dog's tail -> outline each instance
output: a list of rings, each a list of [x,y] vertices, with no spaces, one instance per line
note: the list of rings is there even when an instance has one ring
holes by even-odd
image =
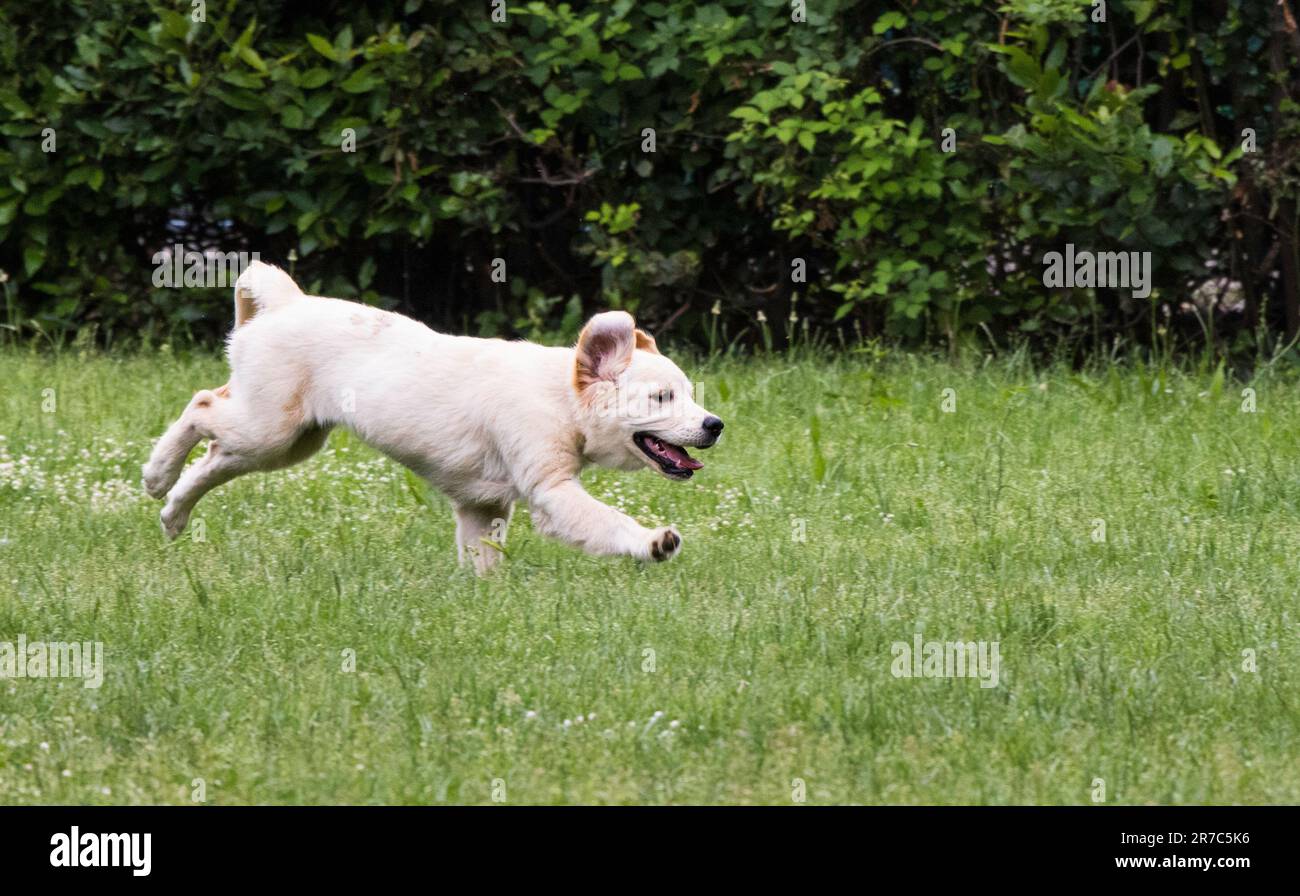
[[[242,325],[260,311],[271,311],[304,296],[302,291],[288,274],[274,266],[255,260],[239,275],[234,287],[235,301],[235,327]]]

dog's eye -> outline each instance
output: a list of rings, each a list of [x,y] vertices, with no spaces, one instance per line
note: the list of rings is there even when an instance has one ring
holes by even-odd
[[[660,403],[668,402],[672,402],[673,398],[673,392],[670,390],[665,390],[655,395],[655,400]]]

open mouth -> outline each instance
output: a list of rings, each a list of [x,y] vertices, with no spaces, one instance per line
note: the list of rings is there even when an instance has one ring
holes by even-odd
[[[683,480],[691,478],[694,471],[702,468],[703,464],[690,456],[682,446],[669,443],[646,432],[638,432],[632,437],[635,444],[658,465],[662,472],[668,477]]]

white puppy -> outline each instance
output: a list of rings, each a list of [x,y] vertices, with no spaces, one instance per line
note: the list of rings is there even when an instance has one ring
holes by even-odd
[[[577,477],[587,463],[631,471],[648,465],[669,479],[686,480],[702,465],[681,446],[708,447],[716,442],[724,423],[693,402],[689,380],[622,311],[596,314],[582,331],[576,349],[444,335],[402,315],[351,302],[305,295],[285,272],[256,261],[235,282],[236,324],[227,348],[232,372],[227,386],[198,392],[156,445],[142,473],[150,496],[167,499],[160,521],[171,539],[183,532],[195,503],[208,491],[241,474],[284,467],[307,458],[321,447],[331,426],[342,425],[448,494],[456,510],[458,555],[482,573],[497,562],[514,501],[526,499],[539,530],[596,554],[664,560],[678,552],[682,539],[673,526],[650,529],[586,494]],[[206,454],[182,473],[187,454],[201,439],[210,439]]]

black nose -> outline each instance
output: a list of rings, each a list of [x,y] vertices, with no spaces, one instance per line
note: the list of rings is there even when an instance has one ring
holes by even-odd
[[[705,417],[702,422],[703,429],[715,436],[721,433],[724,427],[723,421],[718,417],[709,415]]]

